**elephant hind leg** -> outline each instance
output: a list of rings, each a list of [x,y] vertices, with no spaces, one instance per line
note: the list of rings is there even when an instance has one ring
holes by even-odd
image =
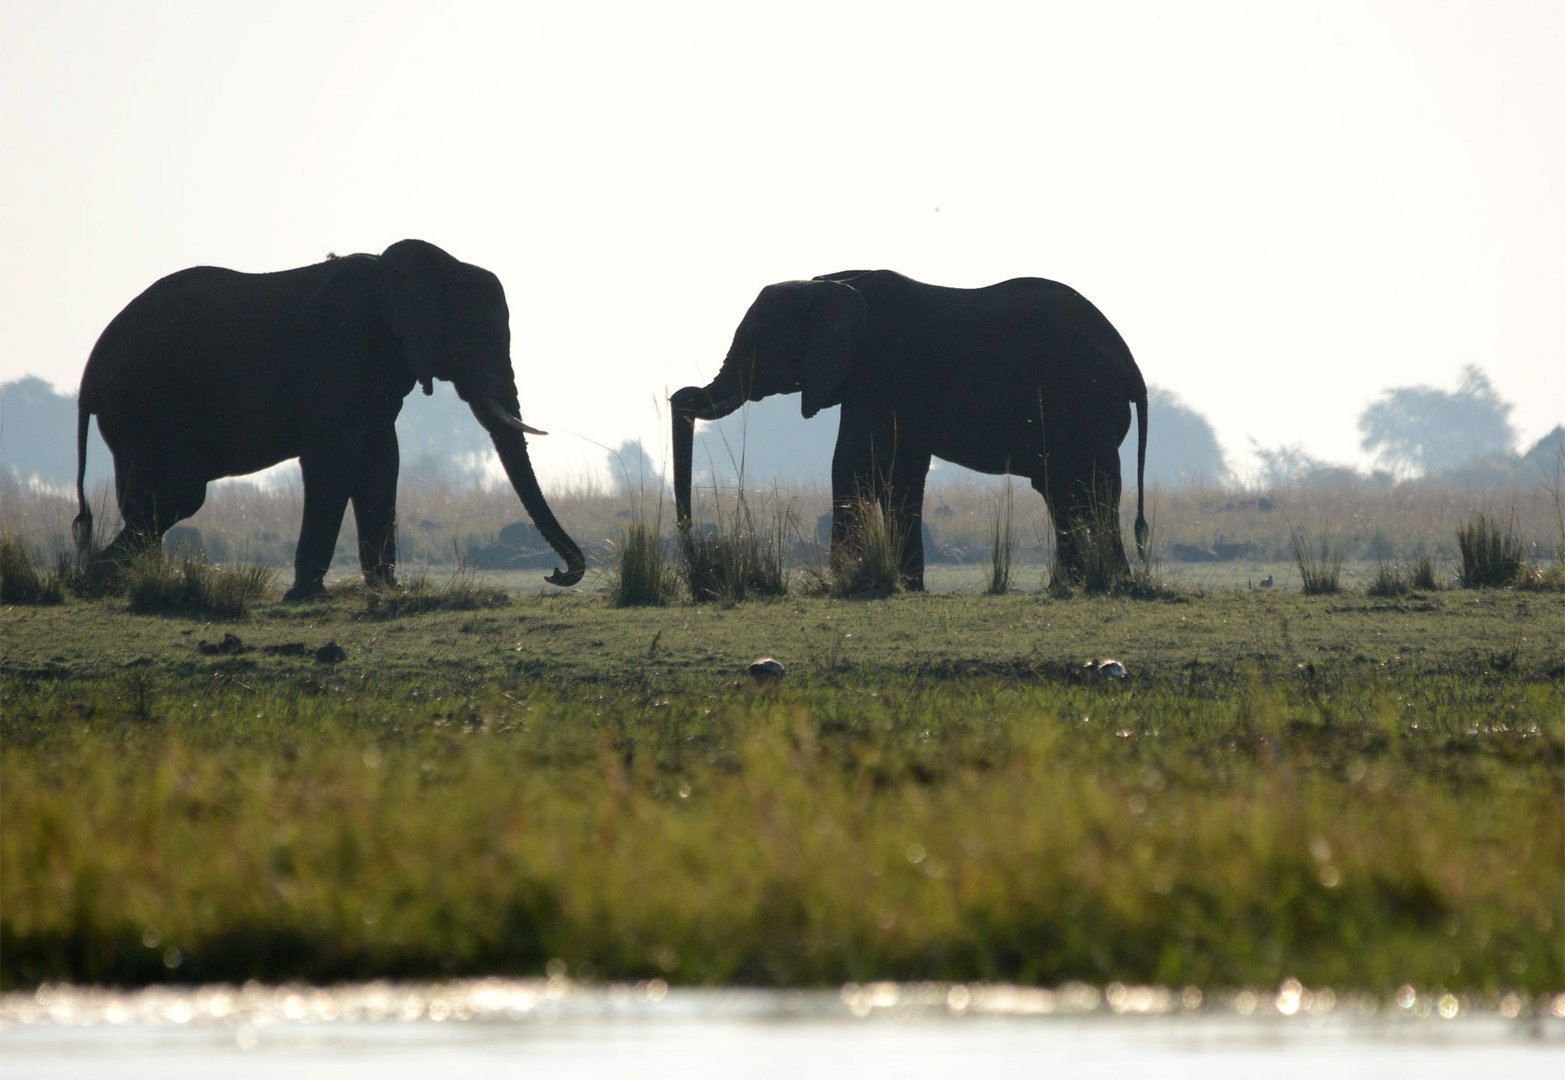
[[[116,490],[123,523],[120,531],[104,551],[104,557],[110,560],[120,560],[157,543],[172,525],[195,514],[204,503],[207,481],[172,463],[149,464],[145,458],[125,465],[116,457]]]
[[[1084,455],[1071,459],[1057,453],[1051,457],[1044,476],[1033,478],[1033,486],[1044,496],[1053,523],[1056,545],[1053,577],[1056,581],[1081,583],[1091,589],[1104,587],[1129,576],[1129,565],[1125,555],[1119,522],[1120,480],[1117,458],[1105,459]]]

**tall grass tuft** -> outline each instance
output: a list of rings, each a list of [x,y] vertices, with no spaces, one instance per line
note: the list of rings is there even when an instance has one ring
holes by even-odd
[[[1408,583],[1413,590],[1429,592],[1437,591],[1441,588],[1433,557],[1428,552],[1422,552],[1415,556],[1409,569]]]
[[[1405,595],[1410,591],[1411,587],[1402,567],[1392,560],[1378,557],[1375,571],[1366,587],[1366,594],[1373,597],[1396,597]]]
[[[1311,537],[1302,526],[1290,526],[1294,561],[1300,572],[1303,594],[1308,595],[1325,595],[1339,592],[1343,556],[1340,548],[1333,541],[1324,524],[1318,537]]]
[[[59,571],[40,570],[33,555],[18,537],[11,535],[0,536],[0,603],[31,605],[56,604],[64,601],[64,577]]]
[[[1052,595],[1069,595],[1072,586],[1078,586],[1089,595],[1106,595],[1130,590],[1131,582],[1126,575],[1125,553],[1116,509],[1100,499],[1093,498],[1087,522],[1076,525],[1071,531],[1074,549],[1080,562],[1079,570],[1067,571],[1060,563],[1057,550],[1052,568],[1049,590]]]
[[[1465,525],[1458,526],[1456,536],[1461,559],[1460,584],[1465,588],[1508,587],[1520,581],[1527,564],[1527,555],[1524,543],[1515,528],[1514,515],[1509,524],[1502,526],[1499,520],[1481,512],[1474,512]]]
[[[876,599],[888,597],[901,590],[901,570],[905,539],[901,525],[879,500],[861,493],[848,510],[850,521],[846,544],[832,553],[825,590],[830,595],[842,598]]]
[[[757,522],[758,515],[741,489],[736,495],[732,510],[725,513],[718,503],[716,524],[695,526],[681,535],[679,572],[694,602],[739,603],[749,598],[786,595],[788,585],[784,557],[787,538],[795,520],[791,510],[775,499],[763,525]]]
[[[1388,558],[1377,558],[1376,569],[1365,589],[1367,595],[1375,597],[1399,597],[1415,592],[1436,592],[1441,588],[1433,556],[1426,552],[1420,552],[1405,564],[1399,564]]]
[[[1002,595],[1010,589],[1015,550],[1013,502],[1013,485],[1008,475],[1003,490],[991,508],[990,549],[990,572],[985,592],[989,595]]]
[[[159,547],[150,547],[133,557],[126,565],[121,576],[121,583],[132,611],[143,614],[194,614],[233,618],[245,614],[251,603],[263,599],[273,587],[277,572],[275,568],[258,564],[214,566],[192,556],[171,563]]]
[[[650,521],[638,514],[622,532],[613,549],[609,573],[611,601],[617,607],[660,606],[666,604],[674,597],[677,585],[676,575],[666,556],[661,537],[658,518]]]

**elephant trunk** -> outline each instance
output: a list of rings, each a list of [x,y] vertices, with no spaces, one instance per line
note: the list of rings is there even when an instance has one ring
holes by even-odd
[[[744,402],[741,394],[731,394],[717,401],[709,388],[690,386],[675,392],[670,399],[672,418],[672,445],[677,526],[684,531],[691,524],[691,492],[694,427],[696,420],[715,420],[732,413]]]
[[[508,477],[528,514],[549,544],[566,562],[565,570],[556,569],[545,581],[563,587],[573,586],[581,580],[585,571],[585,559],[579,547],[560,525],[546,501],[531,464],[524,432],[538,430],[525,427],[511,409],[491,398],[469,404],[474,414],[489,434]]]
[[[672,448],[677,527],[681,530],[687,530],[691,522],[691,485],[694,427],[696,419],[694,415],[674,412],[672,426]]]

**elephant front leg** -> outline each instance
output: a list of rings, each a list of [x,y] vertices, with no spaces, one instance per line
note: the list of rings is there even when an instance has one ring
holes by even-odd
[[[835,571],[848,565],[847,561],[855,558],[862,541],[861,503],[869,496],[867,462],[861,462],[855,448],[850,444],[846,430],[840,430],[832,465],[832,512],[829,557],[829,564]]]
[[[900,534],[901,576],[905,587],[912,591],[924,591],[925,550],[923,540],[922,509],[931,457],[927,455],[917,457],[908,455],[899,459],[893,473],[888,499],[893,521]]]
[[[1074,530],[1067,519],[1067,502],[1062,496],[1061,489],[1050,484],[1047,465],[1030,478],[1032,486],[1043,498],[1048,511],[1054,536],[1053,559],[1050,574],[1050,586],[1069,586],[1078,576],[1079,559],[1076,552]]]
[[[295,561],[295,577],[293,585],[284,596],[284,600],[295,601],[325,594],[324,579],[330,567],[350,493],[350,473],[342,470],[341,462],[300,457],[304,489],[304,509]]]
[[[894,424],[874,429],[862,428],[845,413],[833,460],[833,510],[831,556],[834,567],[861,556],[864,550],[865,510],[875,506],[881,514],[881,526],[892,531],[899,551],[899,575],[905,587],[916,592],[924,589],[924,551],[922,535],[922,508],[931,454],[898,445]]]
[[[397,560],[396,515],[396,487],[399,468],[399,451],[393,424],[370,432],[366,438],[358,477],[351,497],[359,539],[359,557],[365,582],[373,587],[395,585],[395,568]]]

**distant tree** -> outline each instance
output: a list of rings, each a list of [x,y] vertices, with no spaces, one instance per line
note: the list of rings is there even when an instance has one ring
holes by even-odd
[[[1381,465],[1403,474],[1424,474],[1450,469],[1479,457],[1512,454],[1517,435],[1509,419],[1513,406],[1501,400],[1482,371],[1474,365],[1464,366],[1458,390],[1449,392],[1425,386],[1389,389],[1360,415],[1358,422],[1362,449],[1373,452]]]
[[[1264,488],[1274,488],[1296,486],[1309,480],[1313,474],[1337,470],[1334,466],[1305,452],[1300,444],[1280,445],[1269,449],[1251,439],[1252,451],[1259,463],[1258,485]]]
[[[1267,448],[1251,439],[1251,448],[1259,467],[1254,483],[1263,488],[1352,488],[1362,490],[1385,490],[1393,486],[1397,479],[1388,471],[1378,469],[1365,474],[1349,466],[1331,463],[1308,453],[1297,443]]]
[[[623,496],[637,496],[641,495],[662,496],[664,481],[661,473],[639,439],[624,441],[617,450],[610,452],[608,464],[616,493]]]
[[[1522,463],[1532,474],[1528,479],[1552,479],[1565,459],[1565,426],[1557,425],[1522,456]]]
[[[66,489],[74,486],[77,463],[77,408],[75,394],[58,393],[42,378],[28,376],[0,385],[0,468],[21,483],[41,482]],[[90,486],[112,478],[112,460],[94,425],[89,428],[88,481]]]
[[[1461,489],[1478,490],[1510,486],[1550,485],[1557,482],[1565,462],[1565,428],[1557,426],[1523,454],[1491,454],[1471,459],[1452,467],[1427,473],[1421,478],[1424,483]]]
[[[1203,482],[1219,483],[1227,478],[1228,470],[1219,442],[1209,422],[1173,392],[1157,387],[1149,387],[1149,438],[1145,471],[1147,484],[1176,485]],[[1134,487],[1136,471],[1137,429],[1133,419],[1130,431],[1120,448],[1122,474],[1127,491]]]

